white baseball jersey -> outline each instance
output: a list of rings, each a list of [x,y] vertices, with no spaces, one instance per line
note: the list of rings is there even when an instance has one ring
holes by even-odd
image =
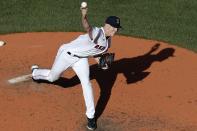
[[[92,30],[92,41],[91,39],[89,35],[89,34],[80,35],[79,37],[67,44],[66,49],[67,50],[73,54],[81,57],[85,57],[97,55],[102,53],[106,51],[109,47],[111,43],[111,39],[109,36],[108,40],[105,35],[105,33],[103,27],[99,28],[98,27],[94,27]],[[95,43],[95,39],[97,39],[96,41]]]

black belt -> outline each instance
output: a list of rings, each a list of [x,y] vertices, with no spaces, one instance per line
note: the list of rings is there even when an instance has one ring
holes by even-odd
[[[79,58],[86,58],[88,57],[84,57],[73,54],[72,53],[68,51],[67,54],[69,54],[71,56]]]

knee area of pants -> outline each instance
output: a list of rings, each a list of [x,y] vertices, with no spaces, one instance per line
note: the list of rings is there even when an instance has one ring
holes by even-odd
[[[84,81],[82,82],[81,83],[81,84],[87,86],[91,86],[91,82],[89,81]]]

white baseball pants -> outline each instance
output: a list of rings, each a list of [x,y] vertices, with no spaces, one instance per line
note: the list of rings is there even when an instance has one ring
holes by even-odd
[[[59,49],[53,65],[51,69],[35,69],[32,74],[33,79],[38,80],[47,80],[51,82],[53,82],[59,78],[64,71],[70,67],[73,69],[79,78],[82,86],[83,94],[85,100],[86,110],[86,114],[88,118],[93,118],[95,113],[94,100],[92,85],[91,85],[89,77],[89,67],[88,58],[80,58],[74,57],[68,54],[67,55],[67,50],[65,50],[64,46],[61,46]]]

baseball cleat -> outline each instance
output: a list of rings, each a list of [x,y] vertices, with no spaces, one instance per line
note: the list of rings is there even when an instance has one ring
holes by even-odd
[[[32,65],[31,68],[32,74],[34,70],[39,68],[38,65]]]
[[[88,118],[87,117],[88,122],[87,127],[89,130],[94,130],[98,127],[97,126],[95,118],[90,118],[92,119]]]

